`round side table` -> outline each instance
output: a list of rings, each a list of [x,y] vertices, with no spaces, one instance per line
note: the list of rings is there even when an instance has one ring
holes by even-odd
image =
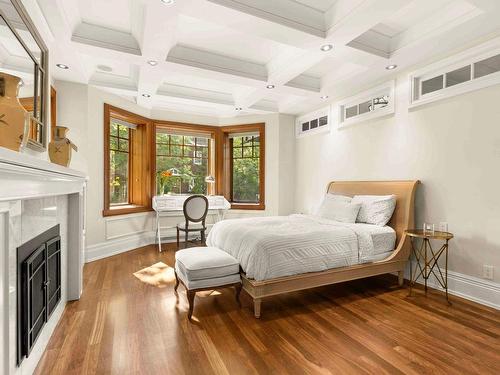
[[[427,281],[432,273],[441,286],[445,289],[447,302],[450,303],[448,296],[448,284],[447,280],[448,268],[448,242],[454,237],[452,233],[437,231],[427,231],[415,229],[405,230],[405,234],[411,238],[412,253],[416,260],[416,264],[414,268],[410,261],[410,274],[409,293],[411,296],[412,288],[417,280],[421,275],[424,280],[425,293],[427,293]],[[432,247],[431,240],[444,241],[439,250],[435,251]],[[443,270],[438,263],[439,258],[444,254],[445,259],[444,276]],[[415,245],[415,239],[421,239],[422,241],[419,248]]]

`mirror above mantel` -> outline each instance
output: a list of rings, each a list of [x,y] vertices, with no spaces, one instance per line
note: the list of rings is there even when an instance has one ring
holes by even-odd
[[[29,112],[29,129],[25,134],[26,139],[23,143],[28,147],[37,151],[42,151],[46,150],[47,134],[50,128],[47,107],[49,102],[46,98],[49,94],[47,68],[48,64],[48,50],[22,4],[20,0],[0,0],[0,74],[2,73],[19,78],[21,82],[18,97],[21,104]]]

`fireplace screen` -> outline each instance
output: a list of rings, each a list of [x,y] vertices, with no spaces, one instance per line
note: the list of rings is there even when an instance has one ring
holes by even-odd
[[[18,267],[17,271],[18,279],[17,325],[18,329],[18,364],[25,356],[29,356],[34,344],[61,298],[61,243],[59,233],[59,226],[56,226],[18,248],[17,256],[18,260]]]

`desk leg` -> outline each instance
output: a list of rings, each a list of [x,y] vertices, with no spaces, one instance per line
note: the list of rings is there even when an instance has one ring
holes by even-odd
[[[447,279],[448,271],[448,240],[446,240],[445,257],[445,287],[446,297],[448,304],[451,304],[450,300],[449,302],[448,291],[448,277]]]
[[[159,215],[157,212],[156,219],[156,230],[157,234],[158,248],[159,252],[162,252],[161,244],[161,240],[160,225]]]
[[[425,293],[427,293],[427,288],[428,272],[428,262],[427,258],[428,246],[428,241],[426,237],[424,240],[424,276],[423,274],[424,280],[424,285]]]

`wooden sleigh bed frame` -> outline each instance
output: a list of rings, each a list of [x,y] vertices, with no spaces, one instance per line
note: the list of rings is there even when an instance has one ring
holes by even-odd
[[[407,239],[404,231],[414,227],[414,197],[419,180],[411,181],[346,181],[332,182],[328,184],[327,193],[350,196],[359,195],[396,195],[396,207],[389,224],[396,232],[396,248],[388,258],[370,263],[358,264],[352,266],[336,268],[319,272],[307,273],[261,281],[247,278],[245,274],[241,273],[243,288],[254,300],[254,314],[256,318],[260,318],[262,299],[271,296],[348,281],[383,274],[397,272],[399,285],[403,285],[403,273],[411,251],[411,245]]]

